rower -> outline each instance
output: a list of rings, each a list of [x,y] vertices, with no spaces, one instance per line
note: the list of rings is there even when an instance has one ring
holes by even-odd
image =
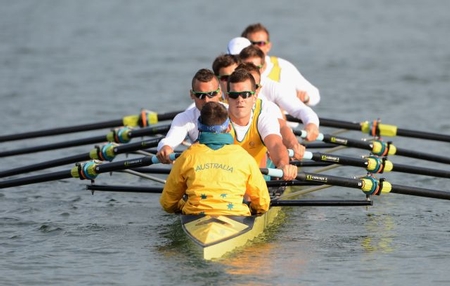
[[[301,160],[303,159],[305,148],[304,146],[300,144],[297,138],[290,127],[288,126],[286,121],[279,107],[272,101],[267,100],[264,94],[260,94],[263,88],[261,84],[261,78],[259,68],[252,63],[242,63],[236,68],[246,70],[251,73],[256,83],[256,87],[255,96],[259,102],[259,100],[263,100],[262,107],[263,109],[267,109],[270,114],[276,115],[277,118],[280,125],[280,132],[283,140],[283,144],[289,149],[294,150],[294,159]],[[276,89],[269,89],[269,92],[273,92]]]
[[[235,144],[240,145],[252,155],[260,167],[265,167],[267,162],[267,153],[270,153],[270,158],[277,168],[283,170],[283,180],[293,180],[297,175],[297,167],[289,164],[289,156],[286,146],[283,145],[278,118],[268,113],[262,106],[264,103],[256,98],[256,83],[254,77],[247,70],[239,69],[233,72],[228,79],[227,88],[227,92],[225,97],[229,105],[228,110],[231,122],[233,135]]]
[[[310,106],[314,106],[318,104],[320,100],[320,94],[318,89],[307,80],[303,76],[295,66],[287,60],[277,57],[268,55],[272,46],[268,29],[260,23],[248,25],[241,34],[241,36],[246,38],[255,46],[259,47],[264,52],[265,56],[266,67],[262,74],[263,78],[267,77],[278,82],[285,83],[294,86],[297,92],[297,96],[301,101]],[[242,42],[234,41],[235,45],[242,48]],[[229,47],[229,49],[233,49],[233,47]]]
[[[203,105],[198,123],[199,136],[198,141],[185,150],[174,163],[163,190],[160,200],[161,205],[166,212],[173,213],[181,213],[189,215],[235,215],[248,216],[252,214],[261,214],[269,210],[270,198],[266,183],[256,162],[247,151],[237,144],[233,144],[233,138],[230,134],[230,123],[227,110],[222,104],[215,102],[209,102]],[[249,204],[243,203],[244,195]],[[182,199],[186,194],[186,200]]]
[[[194,102],[194,106],[189,107],[184,111],[176,115],[171,123],[171,127],[166,136],[159,143],[157,147],[158,151],[156,155],[159,161],[162,163],[168,164],[172,162],[168,156],[175,151],[173,150],[180,145],[187,135],[192,142],[197,141],[198,135],[197,120],[200,115],[200,111],[207,102],[219,102],[222,94],[220,86],[217,78],[211,70],[207,69],[201,69],[197,71],[192,80],[191,89],[189,93],[191,98]]]
[[[306,140],[310,141],[314,141],[317,137],[319,133],[319,118],[315,112],[311,108],[300,101],[296,96],[294,88],[284,83],[280,83],[263,76],[266,65],[264,53],[256,46],[248,46],[241,51],[239,55],[242,61],[246,63],[252,63],[259,68],[261,75],[261,90],[260,98],[264,98],[275,103],[276,104],[285,111],[297,118],[302,120],[308,135],[307,135]]]

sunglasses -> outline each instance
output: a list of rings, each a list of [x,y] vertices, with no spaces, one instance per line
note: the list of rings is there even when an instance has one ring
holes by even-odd
[[[267,45],[269,42],[270,41],[251,41],[251,43],[252,45],[263,46]]]
[[[236,99],[240,96],[244,99],[246,99],[250,97],[256,93],[252,91],[242,91],[240,92],[229,92],[227,93],[230,98],[232,99]]]
[[[230,76],[231,75],[219,75],[217,76],[220,81],[222,81],[227,82]]]
[[[217,96],[220,91],[220,88],[216,89],[218,90],[207,92],[200,92],[192,90],[191,91],[192,94],[197,98],[201,100],[207,97],[209,98],[213,98],[213,97]]]

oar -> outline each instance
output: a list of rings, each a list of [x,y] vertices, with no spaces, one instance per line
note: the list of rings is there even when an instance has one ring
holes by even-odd
[[[320,120],[320,125],[329,127],[342,128],[361,131],[372,136],[389,136],[387,137],[399,136],[417,138],[439,141],[450,142],[450,135],[412,130],[398,128],[397,126],[378,123],[380,122],[376,120],[372,122],[367,121],[361,122],[351,122],[339,120],[323,118],[319,118]],[[286,120],[294,122],[302,122],[301,120],[294,117],[292,115],[286,114]]]
[[[366,158],[358,158],[346,156],[341,156],[328,154],[317,152],[313,152],[305,151],[303,159],[310,159],[315,161],[346,165],[366,168],[367,171],[371,173],[377,173],[390,172],[390,171],[407,173],[438,177],[446,178],[450,178],[450,172],[445,170],[441,170],[421,167],[404,165],[399,164],[395,164],[390,161],[386,159],[375,156],[369,156]],[[292,164],[301,163],[298,161],[293,161]]]
[[[31,165],[12,169],[3,171],[0,172],[0,178],[35,171],[59,166],[72,163],[90,160],[92,159],[104,161],[112,161],[118,153],[119,154],[131,152],[145,148],[151,147],[155,147],[159,142],[163,138],[154,138],[134,143],[130,143],[123,145],[118,145],[114,143],[109,143],[102,146],[103,147],[98,146],[89,152],[67,157],[44,162],[39,163]]]
[[[367,200],[272,200],[270,204],[271,206],[286,207],[296,206],[299,207],[332,207],[355,206],[369,206],[373,205],[373,201]],[[146,187],[121,185],[116,185],[112,186],[108,185],[97,185],[93,184],[86,186],[87,190],[91,190],[92,194],[96,191],[120,192],[149,193],[162,193],[163,187]]]
[[[136,126],[144,127],[155,124],[160,121],[169,120],[173,119],[176,115],[183,111],[178,111],[160,114],[144,110],[139,114],[126,116],[121,119],[75,126],[69,127],[64,127],[30,132],[0,136],[0,142],[2,142],[40,137],[85,131],[121,126],[138,127]]]
[[[392,155],[398,155],[413,158],[427,160],[442,163],[450,164],[450,158],[442,156],[431,154],[399,148],[390,142],[386,142],[379,140],[366,141],[364,140],[358,140],[326,134],[319,133],[317,140],[338,145],[357,148],[371,151],[375,155],[383,156]],[[303,138],[306,138],[307,132],[303,130],[293,130],[294,134]]]
[[[128,127],[124,127],[113,130],[106,135],[97,136],[93,137],[62,142],[45,145],[6,151],[0,152],[0,157],[3,157],[19,155],[58,149],[84,145],[98,143],[106,141],[108,142],[123,143],[128,143],[132,138],[136,137],[152,135],[159,134],[166,134],[170,128],[170,125],[163,125],[159,126],[154,126],[142,128],[143,129],[134,130]]]
[[[93,195],[95,191],[99,191],[120,192],[126,192],[147,193],[162,193],[163,188],[161,187],[146,187],[134,186],[122,185],[124,186],[117,185],[111,186],[113,185],[100,185],[92,184],[90,185],[86,185],[86,189],[92,191]]]
[[[366,200],[272,200],[270,204],[272,206],[285,206],[308,207],[333,207],[354,206],[372,206],[374,201]]]
[[[78,178],[82,180],[89,180],[94,181],[98,174],[118,171],[126,169],[152,165],[159,162],[156,156],[148,156],[120,161],[109,163],[103,163],[96,161],[90,161],[83,163],[76,164],[76,166],[71,169],[47,174],[38,175],[22,178],[8,180],[0,182],[0,189],[38,183],[63,179],[70,178]],[[177,153],[172,153],[170,156],[171,160],[174,160],[181,154]]]
[[[315,173],[309,173],[301,172],[297,175],[296,180],[307,182],[315,182],[330,185],[361,189],[366,196],[379,195],[382,193],[394,193],[440,199],[450,200],[450,192],[408,186],[398,185],[394,185],[383,179],[378,180],[369,176],[362,178],[347,178],[329,175],[323,175]],[[263,174],[275,177],[282,177],[283,173],[281,169],[264,168],[260,169]]]

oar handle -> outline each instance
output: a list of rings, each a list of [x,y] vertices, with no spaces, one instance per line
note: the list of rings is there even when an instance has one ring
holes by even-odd
[[[269,168],[260,168],[261,173],[265,175],[267,175],[273,177],[282,178],[283,176],[283,171],[281,169]]]
[[[305,130],[293,130],[293,131],[295,135],[300,137],[304,139],[307,138],[308,132]],[[316,139],[315,141],[323,141],[324,135],[325,134],[320,133],[319,134]]]

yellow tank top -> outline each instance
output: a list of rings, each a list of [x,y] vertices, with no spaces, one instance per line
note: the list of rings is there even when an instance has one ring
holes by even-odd
[[[274,56],[270,56],[270,61],[272,62],[273,66],[268,76],[271,79],[278,82],[280,81],[281,72],[281,68],[279,65],[278,58]]]
[[[233,127],[230,133],[234,139],[234,143],[239,145],[245,149],[256,161],[260,167],[266,167],[266,157],[267,149],[259,133],[257,125],[258,123],[258,119],[261,113],[262,107],[262,100],[257,98],[253,111],[253,117],[249,127],[243,139],[240,141],[237,139],[236,132],[233,125]]]

